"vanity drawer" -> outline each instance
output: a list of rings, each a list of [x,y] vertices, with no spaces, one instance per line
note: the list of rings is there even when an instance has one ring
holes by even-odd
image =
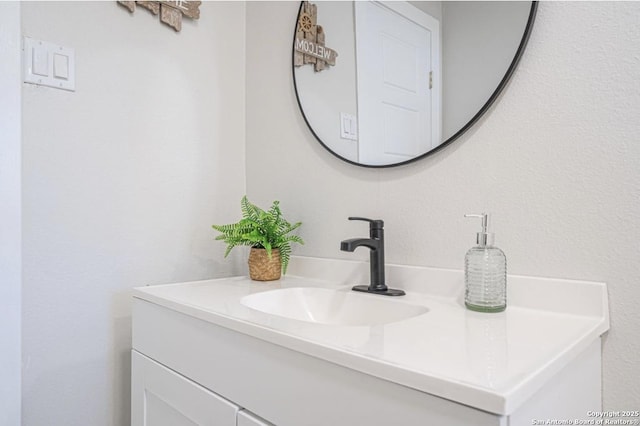
[[[239,407],[216,394],[145,356],[134,350],[132,350],[132,426],[191,426],[195,424],[202,426],[236,426],[236,417],[239,411]]]

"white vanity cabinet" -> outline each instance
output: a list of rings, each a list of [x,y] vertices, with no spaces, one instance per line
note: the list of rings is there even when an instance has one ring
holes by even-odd
[[[503,426],[530,425],[533,419],[582,418],[588,410],[600,410],[600,341],[596,342],[513,413],[506,415],[491,413],[441,398],[356,371],[224,328],[146,301],[134,300],[134,334],[132,402],[132,426],[231,425],[268,425],[250,414],[242,414],[241,406],[279,426],[343,426],[362,425],[373,426],[437,424],[443,426]],[[151,418],[167,420],[153,423]]]
[[[243,426],[424,426],[513,426],[543,424],[548,420],[588,419],[588,412],[601,411],[601,336],[609,327],[605,284],[511,277],[510,307],[503,314],[468,313],[448,292],[464,281],[460,272],[414,268],[403,274],[388,266],[389,276],[399,275],[394,281],[443,283],[441,287],[429,286],[433,294],[420,294],[418,287],[407,286],[405,299],[388,302],[424,304],[429,312],[407,320],[372,326],[346,326],[311,323],[259,312],[240,303],[244,297],[263,291],[310,286],[331,287],[332,278],[325,283],[290,274],[279,282],[258,284],[242,277],[134,289],[132,372],[132,426],[230,425]],[[575,303],[540,306],[529,303],[549,300],[528,295],[529,291],[548,293],[552,287],[557,298],[564,298]],[[313,271],[336,271],[352,280],[356,272],[322,264]],[[332,286],[342,292],[344,282]],[[369,273],[364,263],[361,274]]]

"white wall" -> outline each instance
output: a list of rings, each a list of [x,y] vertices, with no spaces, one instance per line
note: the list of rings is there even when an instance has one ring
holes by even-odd
[[[245,3],[236,2],[202,3],[199,22],[184,21],[181,33],[176,33],[142,7],[132,15],[115,2],[23,2],[23,35],[76,48],[76,93],[29,85],[23,86],[23,266],[23,425],[129,425],[130,325],[130,288],[143,285],[201,279],[240,273],[239,259],[223,260],[224,245],[216,242],[210,224],[235,220],[239,213],[239,201],[245,190],[244,107],[244,45]]]
[[[520,44],[530,13],[530,3],[521,1],[506,2],[476,1],[447,1],[442,6],[442,24],[443,98],[443,140],[448,139],[461,129],[480,109],[493,93],[508,69]]]
[[[640,31],[638,2],[541,2],[532,37],[519,68],[501,99],[481,122],[452,146],[422,161],[398,168],[377,170],[354,167],[333,157],[313,139],[298,111],[292,86],[290,64],[291,26],[296,16],[298,3],[254,2],[247,5],[247,184],[249,196],[258,204],[280,199],[284,211],[291,220],[303,220],[301,234],[307,244],[293,253],[313,256],[367,259],[367,252],[340,253],[339,242],[344,238],[366,235],[366,225],[346,221],[351,214],[385,219],[388,262],[461,269],[465,251],[473,244],[477,223],[465,221],[463,213],[493,211],[498,245],[506,251],[510,273],[603,281],[609,283],[612,327],[604,342],[604,402],[606,409],[633,409],[640,400],[640,341],[639,337],[640,271],[640,152],[638,111],[640,107]]]
[[[21,118],[20,112],[21,98],[20,71],[20,4],[16,2],[0,2],[0,379],[0,425],[19,425],[21,421],[21,244]]]

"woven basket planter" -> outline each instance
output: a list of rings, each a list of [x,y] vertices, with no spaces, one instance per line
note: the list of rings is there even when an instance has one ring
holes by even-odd
[[[282,266],[281,263],[280,253],[278,249],[272,249],[271,255],[272,255],[270,260],[265,249],[255,248],[251,248],[248,262],[250,278],[253,280],[262,281],[271,281],[280,279]]]

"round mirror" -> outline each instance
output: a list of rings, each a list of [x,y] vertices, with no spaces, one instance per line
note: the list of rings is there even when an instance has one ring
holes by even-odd
[[[504,1],[357,1],[353,2],[331,1],[302,1],[295,26],[293,46],[293,76],[297,99],[305,121],[318,141],[334,155],[350,163],[367,167],[391,167],[411,162],[435,152],[457,139],[477,121],[496,99],[512,74],[523,52],[532,27],[538,2]]]

